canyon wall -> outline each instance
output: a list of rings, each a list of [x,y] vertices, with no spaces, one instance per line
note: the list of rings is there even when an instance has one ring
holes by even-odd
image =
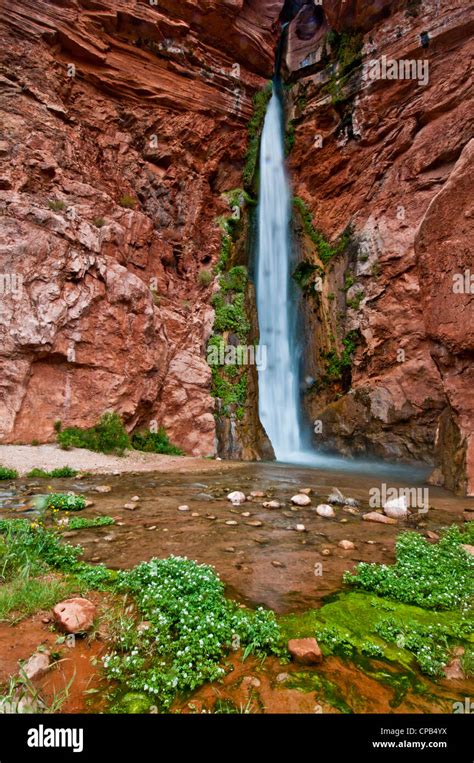
[[[473,215],[468,183],[472,152],[471,69],[473,19],[467,2],[436,0],[326,0],[319,6],[303,0],[161,0],[156,4],[142,0],[1,0],[2,65],[0,98],[4,127],[0,144],[1,269],[0,274],[0,438],[4,443],[54,440],[53,423],[91,426],[107,408],[120,411],[129,430],[156,422],[188,453],[208,455],[216,453],[216,420],[205,348],[213,327],[216,280],[206,277],[219,258],[223,239],[217,219],[230,213],[223,193],[241,187],[253,97],[271,76],[280,15],[290,21],[285,59],[288,115],[294,141],[288,162],[295,192],[309,212],[311,224],[295,213],[297,245],[324,277],[317,298],[305,296],[304,404],[310,420],[322,424],[314,442],[347,455],[371,453],[388,458],[415,459],[439,465],[447,488],[474,493],[473,374],[473,295],[466,285],[474,268],[471,248]],[[360,61],[340,85],[338,75],[354,33],[363,63],[382,57],[429,61],[429,80],[365,79]],[[249,416],[241,440],[222,452],[254,457],[267,454],[261,432],[252,433]],[[327,263],[321,261],[311,226],[332,243],[349,230],[346,248]],[[357,335],[355,350],[340,379],[327,381],[328,358],[342,358],[345,338]],[[251,375],[248,407],[256,407],[255,375]],[[217,421],[224,443],[233,425]],[[464,289],[453,290],[456,274],[464,276]],[[250,286],[246,301],[255,305]],[[259,331],[252,316],[252,336]]]
[[[352,28],[349,23],[357,16],[362,64],[337,83],[338,60],[324,65],[323,39],[318,29],[297,58],[296,30],[290,28],[289,59],[293,86],[288,100],[295,136],[290,162],[294,191],[310,210],[314,226],[333,242],[350,225],[351,237],[344,253],[324,266],[321,292],[305,299],[310,332],[304,370],[309,376],[305,403],[310,417],[317,422],[315,441],[347,455],[370,453],[388,458],[421,460],[441,466],[443,474],[435,479],[460,493],[474,493],[474,316],[473,201],[468,179],[473,157],[472,64],[473,13],[465,1],[392,4],[387,16],[382,4],[352,3],[346,16],[340,3],[328,4],[327,20],[341,33]],[[416,79],[370,79],[369,61],[389,59],[416,61]],[[349,382],[323,379],[329,360],[343,357],[344,337],[357,337]],[[305,257],[320,265],[316,246],[301,232]]]
[[[77,426],[91,426],[107,408],[120,411],[129,430],[156,422],[166,428],[172,440],[189,453],[207,455],[215,453],[214,399],[210,396],[210,371],[204,350],[213,325],[212,285],[199,274],[216,263],[222,236],[215,218],[229,211],[220,194],[240,185],[253,97],[272,71],[274,39],[270,30],[279,12],[280,3],[169,0],[158,3],[82,0],[9,0],[2,2],[2,68],[0,96],[4,127],[0,147],[1,260],[0,329],[0,437],[4,443],[54,440],[54,420]]]

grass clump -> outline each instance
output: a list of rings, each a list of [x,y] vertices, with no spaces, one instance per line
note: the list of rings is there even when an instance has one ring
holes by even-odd
[[[81,496],[76,495],[72,493],[65,494],[63,493],[52,493],[47,496],[46,507],[48,509],[59,511],[79,511],[85,508],[86,504],[86,500]]]
[[[341,353],[336,350],[331,350],[322,354],[322,357],[325,362],[325,372],[322,378],[322,383],[327,384],[342,383],[345,387],[349,388],[351,379],[352,358],[360,338],[359,330],[352,330],[346,335],[342,341],[343,349]]]
[[[66,206],[65,202],[61,200],[49,200],[48,203],[48,208],[53,211],[59,211],[63,210]]]
[[[18,477],[18,473],[15,469],[11,469],[3,466],[0,466],[0,480],[8,480],[17,479]]]
[[[137,199],[129,194],[124,194],[119,200],[119,205],[127,209],[134,209],[137,205]]]
[[[223,295],[219,292],[213,296],[212,302],[215,312],[214,331],[220,333],[227,331],[234,333],[243,341],[244,341],[250,329],[250,323],[246,315],[245,308],[245,298],[243,293],[238,293],[234,295],[230,301],[225,301]]]
[[[74,587],[69,581],[49,576],[48,578],[33,578],[20,576],[0,587],[0,621],[15,622],[40,610],[50,609],[59,601],[70,594]]]
[[[33,469],[26,474],[27,478],[70,478],[74,477],[79,473],[75,470],[68,466],[63,467],[57,468],[51,471],[46,471],[42,469],[38,468]]]
[[[184,455],[184,452],[178,447],[172,444],[164,428],[160,427],[157,433],[148,430],[140,431],[133,433],[131,440],[132,447],[137,450],[150,453],[156,453],[170,455]]]
[[[400,535],[396,545],[396,561],[394,565],[387,565],[371,563],[359,563],[354,574],[346,572],[344,576],[345,582],[358,588],[391,598],[404,603],[417,605],[429,609],[451,609],[472,604],[474,593],[474,558],[461,548],[461,544],[472,542],[474,534],[474,522],[471,522],[464,532],[454,525],[444,531],[439,541],[435,544],[430,543],[417,532],[407,532]]]
[[[199,285],[204,287],[209,286],[213,279],[213,277],[211,271],[207,269],[203,269],[199,271],[198,278],[198,283]]]

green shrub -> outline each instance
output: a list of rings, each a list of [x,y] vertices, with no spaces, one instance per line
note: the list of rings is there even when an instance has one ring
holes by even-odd
[[[246,266],[235,266],[222,275],[219,280],[219,285],[221,292],[226,293],[230,291],[233,291],[237,293],[244,293],[248,281],[247,270]]]
[[[111,453],[115,453],[122,455],[125,450],[131,448],[130,439],[124,427],[120,416],[114,412],[107,412],[102,415],[100,421],[94,426],[90,428],[82,429],[78,427],[72,427],[66,428],[58,432],[57,440],[61,447],[67,449],[71,447],[85,448],[96,452]]]
[[[156,433],[147,430],[134,432],[131,438],[132,447],[137,450],[152,453],[157,453],[171,455],[184,455],[183,451],[178,447],[171,443],[167,434],[164,428],[160,427]]]
[[[133,209],[136,207],[137,203],[137,199],[129,194],[124,194],[119,200],[119,204],[123,207],[129,209]]]
[[[18,473],[15,469],[11,469],[3,466],[0,466],[0,480],[8,480],[17,479],[18,477]]]
[[[413,604],[429,609],[452,609],[471,602],[474,595],[474,557],[468,554],[459,546],[463,543],[468,543],[474,531],[474,522],[470,522],[471,527],[464,532],[454,525],[444,531],[439,541],[433,545],[417,532],[407,532],[400,535],[396,544],[396,561],[394,565],[389,565],[370,563],[359,563],[354,574],[345,572],[344,581],[359,588],[409,604]]]
[[[74,517],[69,518],[68,524],[63,528],[69,530],[79,530],[98,527],[109,526],[115,524],[115,520],[111,517],[107,516],[103,516],[94,518]]]
[[[95,227],[100,228],[104,226],[105,224],[105,219],[101,217],[96,217],[93,222],[95,226]]]
[[[46,507],[48,509],[62,511],[78,511],[84,509],[86,505],[85,499],[81,496],[76,495],[72,493],[67,494],[61,493],[52,493],[47,496]]]
[[[212,302],[215,311],[214,330],[216,332],[230,331],[236,334],[244,341],[250,329],[250,323],[246,315],[244,305],[245,299],[243,293],[238,293],[233,297],[231,302],[225,302],[221,293],[214,295]]]

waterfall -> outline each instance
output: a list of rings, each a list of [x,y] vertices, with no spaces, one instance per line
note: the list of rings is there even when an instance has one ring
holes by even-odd
[[[267,367],[259,369],[259,411],[260,419],[272,444],[277,460],[286,462],[301,461],[300,454],[304,451],[299,411],[300,406],[299,395],[298,364],[295,342],[296,308],[291,296],[290,266],[291,252],[290,220],[291,216],[290,190],[285,168],[283,111],[278,84],[275,83],[265,118],[261,139],[260,156],[260,186],[258,210],[258,245],[256,267],[256,281],[257,305],[261,345],[266,347]]]

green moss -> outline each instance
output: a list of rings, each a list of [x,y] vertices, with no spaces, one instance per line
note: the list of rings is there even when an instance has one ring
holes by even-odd
[[[325,370],[321,380],[321,384],[332,384],[338,382],[343,382],[346,377],[349,377],[352,365],[352,358],[355,351],[360,340],[360,335],[358,330],[352,330],[342,339],[343,349],[340,355],[337,350],[332,350],[322,353],[322,357],[325,362]]]
[[[363,290],[359,290],[355,295],[354,297],[346,301],[347,306],[352,309],[357,310],[359,307],[361,303],[364,298],[364,292]]]
[[[294,196],[293,201],[293,206],[299,211],[305,232],[315,246],[320,260],[326,265],[335,257],[343,252],[349,243],[352,233],[351,229],[348,225],[339,240],[332,246],[322,233],[314,227],[312,214],[303,199]]]
[[[297,266],[292,275],[293,278],[307,296],[308,295],[315,296],[316,294],[314,287],[316,275],[322,276],[324,275],[324,271],[316,265],[308,260],[302,260]]]
[[[439,675],[440,667],[448,661],[450,649],[457,644],[474,644],[473,628],[467,615],[458,609],[444,612],[433,612],[419,607],[392,601],[371,594],[355,592],[345,592],[335,596],[320,609],[308,611],[298,615],[288,615],[279,619],[283,639],[310,637],[315,636],[320,644],[324,654],[335,654],[347,659],[380,658],[411,671],[417,666],[427,675]]]
[[[119,200],[119,204],[123,207],[129,209],[134,209],[137,205],[137,199],[129,194],[124,194]]]
[[[335,63],[330,79],[322,89],[322,92],[330,95],[333,105],[344,102],[347,98],[345,91],[345,87],[351,74],[362,64],[362,58],[363,36],[360,32],[345,32],[339,33],[332,30],[327,34],[327,39],[331,47],[331,57]]]
[[[293,148],[295,141],[295,125],[293,120],[290,120],[287,125],[285,133],[285,155],[288,156],[291,152]]]
[[[264,88],[255,95],[253,100],[254,112],[248,126],[248,145],[243,173],[243,180],[246,188],[252,188],[256,171],[259,153],[259,142],[268,103],[272,94],[272,83],[268,82]]]

